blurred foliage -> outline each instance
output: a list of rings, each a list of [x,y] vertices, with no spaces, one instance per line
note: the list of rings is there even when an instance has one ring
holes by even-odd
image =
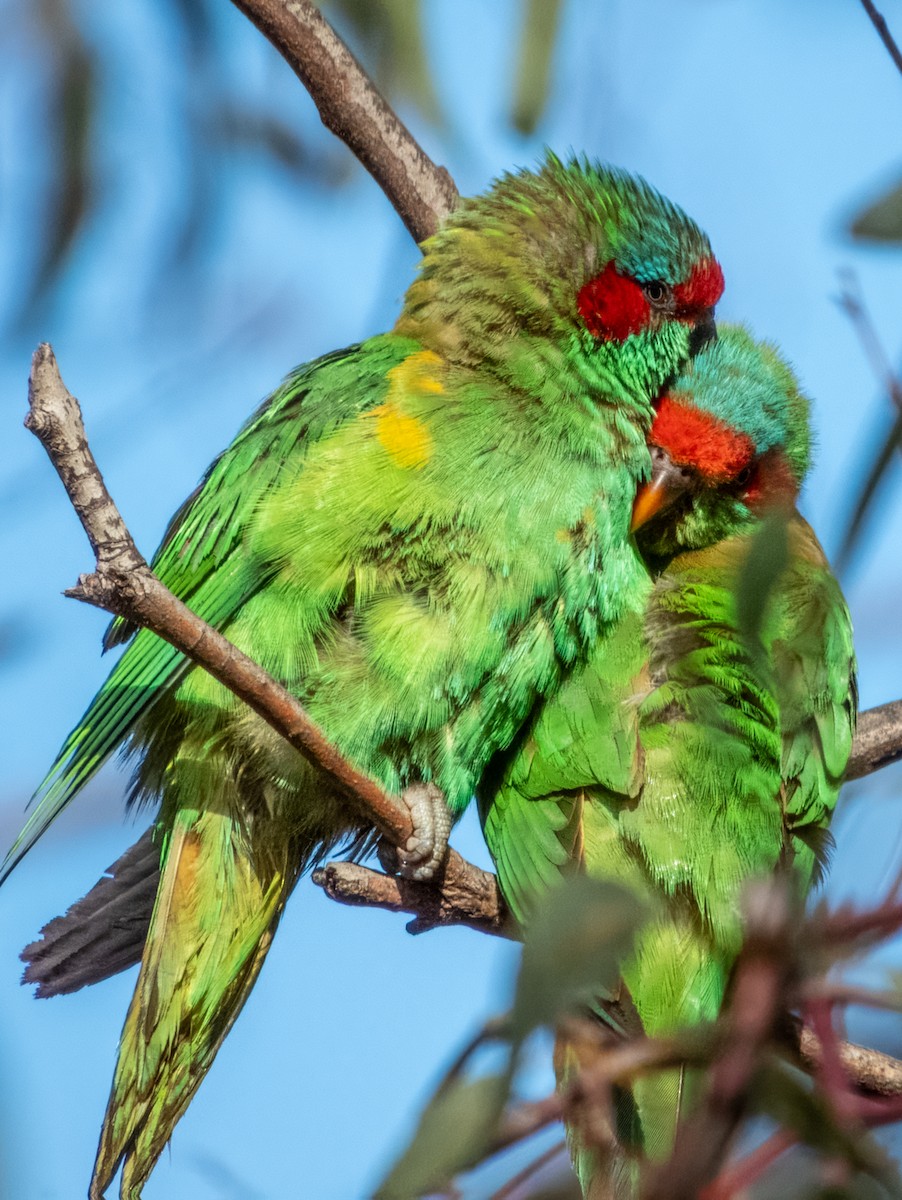
[[[533,132],[547,104],[550,89],[553,57],[557,43],[562,7],[561,0],[527,0],[521,34],[512,113],[513,124],[521,133],[528,134]]]
[[[658,1045],[662,1055],[659,1067],[648,1057],[656,1041],[615,1028],[599,1010],[599,999],[613,982],[641,924],[650,917],[625,889],[583,876],[572,876],[545,897],[527,932],[510,1015],[493,1021],[463,1051],[426,1106],[414,1135],[376,1194],[376,1200],[460,1199],[471,1194],[469,1171],[517,1145],[517,1168],[488,1200],[577,1200],[573,1179],[543,1169],[559,1160],[560,1144],[538,1148],[531,1138],[547,1129],[556,1114],[577,1122],[584,1142],[603,1157],[610,1154],[611,1115],[617,1091],[629,1079],[671,1069],[672,1053],[709,1066],[742,1087],[743,1101],[729,1105],[735,1130],[724,1142],[716,1177],[701,1193],[713,1198],[779,1196],[795,1200],[860,1200],[902,1196],[898,1167],[871,1129],[901,1118],[899,1098],[864,1097],[862,1109],[853,1112],[855,1090],[821,1070],[812,1077],[801,1070],[785,1026],[757,1042],[732,990],[716,1023],[679,1030]],[[826,996],[839,967],[847,967],[902,927],[902,906],[890,899],[864,913],[841,907],[831,914],[825,906],[803,919],[778,885],[769,886],[750,921],[748,946],[739,955],[756,980],[751,992],[777,1012],[802,1008],[802,995]],[[527,1100],[521,1110],[523,1041],[541,1026],[580,1045],[579,1066],[570,1068],[556,1108]],[[692,1139],[695,1116],[691,1105],[681,1113],[677,1147],[670,1165],[635,1157],[640,1173],[638,1195],[663,1170],[680,1170],[679,1138]],[[494,1074],[466,1078],[477,1051],[490,1040],[506,1049],[505,1065]],[[898,976],[888,971],[886,988],[851,1001],[881,1008],[897,1004]],[[772,1158],[750,1149],[761,1137],[763,1117],[780,1146],[778,1171],[769,1169]],[[674,1177],[674,1195],[688,1196],[689,1180]],[[839,1012],[847,1001],[838,998],[829,1005],[837,1010],[836,1029],[843,1027]],[[824,1059],[838,1055],[839,1045],[824,1042]],[[791,1150],[792,1171],[782,1172],[785,1150]],[[775,978],[784,980],[778,997],[769,998]],[[770,554],[777,533],[761,542]],[[729,1152],[739,1146],[739,1163]],[[537,1108],[548,1114],[536,1121]]]
[[[375,1194],[374,1200],[410,1200],[441,1187],[457,1174],[478,1163],[488,1151],[509,1089],[509,1081],[507,1075],[489,1075],[473,1080],[454,1077],[443,1086],[430,1101],[424,1111],[412,1140]]]
[[[558,1018],[582,1005],[591,1005],[600,994],[610,995],[617,986],[622,962],[629,956],[637,929],[647,915],[633,894],[617,885],[577,874],[544,898],[532,921],[524,949],[512,1015],[512,1034],[516,1044],[523,1041],[536,1027],[544,1024],[553,1025]]]
[[[778,509],[768,513],[755,535],[737,581],[737,612],[739,627],[751,649],[763,653],[761,634],[769,598],[773,589],[789,562],[787,514]]]
[[[238,153],[287,172],[296,180],[333,187],[351,177],[350,156],[336,143],[303,125],[307,115],[301,102],[282,112],[270,96],[250,100],[229,73],[223,47],[224,0],[143,0],[144,18],[184,54],[191,87],[145,97],[135,111],[170,106],[173,114],[165,129],[171,145],[167,158],[182,172],[177,202],[167,222],[168,243],[158,257],[161,273],[188,270],[199,261],[206,233],[224,204],[234,177],[226,169]],[[135,47],[95,33],[96,10],[72,0],[39,0],[21,14],[23,41],[7,37],[5,54],[37,50],[44,90],[44,130],[42,138],[50,168],[43,194],[34,201],[46,211],[43,240],[13,318],[24,323],[53,296],[75,247],[110,195],[115,199],[138,170],[143,129],[130,128],[123,142],[137,150],[101,168],[102,114],[115,110],[123,77],[142,87],[140,72],[130,72],[126,58]],[[391,101],[404,101],[432,124],[446,120],[433,81],[433,71],[423,26],[425,0],[324,0],[322,5]],[[553,55],[562,7],[561,0],[522,0],[511,122],[524,133],[533,130],[548,103]],[[154,87],[165,87],[165,79],[154,78]]]
[[[854,218],[850,226],[853,237],[882,242],[902,242],[902,183],[898,183],[876,201],[871,203]]]

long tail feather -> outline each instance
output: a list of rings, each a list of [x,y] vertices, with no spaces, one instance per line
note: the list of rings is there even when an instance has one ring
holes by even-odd
[[[123,1200],[137,1200],[152,1169],[252,989],[304,859],[289,839],[269,839],[261,856],[252,855],[244,830],[227,812],[182,810],[178,814],[165,852],[161,880],[136,988],[122,1033],[118,1061],[89,1193],[91,1200],[100,1200],[121,1163],[123,1167],[120,1194]]]
[[[44,925],[39,939],[25,947],[20,956],[26,965],[22,983],[37,984],[36,996],[43,998],[70,993],[107,978],[139,962],[147,936],[160,876],[160,847],[153,826],[110,867],[94,887],[63,914]]]

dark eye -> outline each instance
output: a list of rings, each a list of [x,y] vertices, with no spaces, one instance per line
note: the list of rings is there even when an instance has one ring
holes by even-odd
[[[739,472],[735,479],[737,485],[742,486],[748,483],[752,475],[752,466],[748,465]]]
[[[648,300],[652,305],[659,306],[667,303],[671,295],[671,290],[663,281],[653,280],[642,285],[644,294]]]

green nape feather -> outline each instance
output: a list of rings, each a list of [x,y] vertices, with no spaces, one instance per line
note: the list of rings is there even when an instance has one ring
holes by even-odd
[[[816,876],[828,844],[827,829],[849,754],[855,719],[854,659],[848,610],[812,530],[794,510],[787,518],[788,563],[768,593],[757,640],[743,627],[738,600],[744,564],[761,530],[768,478],[781,482],[775,501],[786,504],[786,463],[796,490],[810,456],[807,406],[788,369],[770,347],[756,345],[743,330],[722,330],[719,341],[696,359],[670,393],[747,436],[754,460],[719,480],[697,474],[689,458],[677,462],[689,472],[688,492],[640,532],[640,545],[657,571],[634,594],[635,606],[601,636],[589,660],[542,709],[500,781],[479,797],[485,832],[504,895],[519,921],[528,926],[530,910],[565,871],[578,868],[633,888],[654,914],[639,936],[632,959],[622,965],[624,990],[649,1036],[716,1018],[741,938],[740,895],[747,880],[789,867],[804,891]],[[620,1098],[626,1154],[597,1160],[570,1131],[575,1163],[586,1197],[635,1195],[640,1156],[661,1159],[671,1150],[677,1120],[692,1104],[696,1081],[691,1072],[667,1071],[646,1077]],[[562,1077],[586,1062],[586,1048],[559,1046]]]
[[[153,565],[164,583],[296,694],[342,753],[393,791],[424,780],[438,784],[454,814],[466,806],[490,760],[510,744],[537,702],[587,657],[598,635],[625,612],[646,574],[628,534],[632,498],[650,463],[645,440],[657,391],[686,363],[695,323],[707,330],[720,279],[706,238],[686,216],[646,185],[619,171],[549,157],[540,170],[504,177],[486,196],[467,200],[424,247],[423,263],[394,331],[299,369],[257,413],[175,517]],[[126,1024],[92,1189],[100,1196],[123,1161],[122,1196],[136,1196],[253,984],[288,893],[301,870],[343,838],[364,839],[367,829],[346,803],[299,755],[228,691],[148,633],[138,632],[64,747],[5,866],[7,873],[111,753],[122,746],[136,763],[131,798],[159,804],[160,884],[135,996]],[[582,290],[601,277],[614,291],[588,326]],[[625,288],[633,298],[630,321],[616,335],[604,326]],[[116,622],[108,640],[126,640],[132,631]],[[96,904],[78,910],[101,921]],[[654,306],[645,294],[671,298]],[[89,940],[102,948],[102,927]]]

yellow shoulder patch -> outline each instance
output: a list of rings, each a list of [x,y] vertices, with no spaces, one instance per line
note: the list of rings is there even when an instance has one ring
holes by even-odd
[[[376,432],[379,442],[397,465],[406,468],[422,468],[427,464],[433,452],[433,440],[426,426],[420,419],[404,414],[391,402],[372,410],[376,420]]]
[[[419,418],[404,412],[402,406],[405,397],[415,393],[441,394],[444,389],[434,370],[441,365],[442,359],[432,351],[421,351],[408,356],[402,363],[388,371],[389,389],[386,403],[372,410],[370,415],[376,419],[376,435],[381,445],[397,465],[406,468],[422,469],[432,457],[434,446],[432,436],[426,423]]]

